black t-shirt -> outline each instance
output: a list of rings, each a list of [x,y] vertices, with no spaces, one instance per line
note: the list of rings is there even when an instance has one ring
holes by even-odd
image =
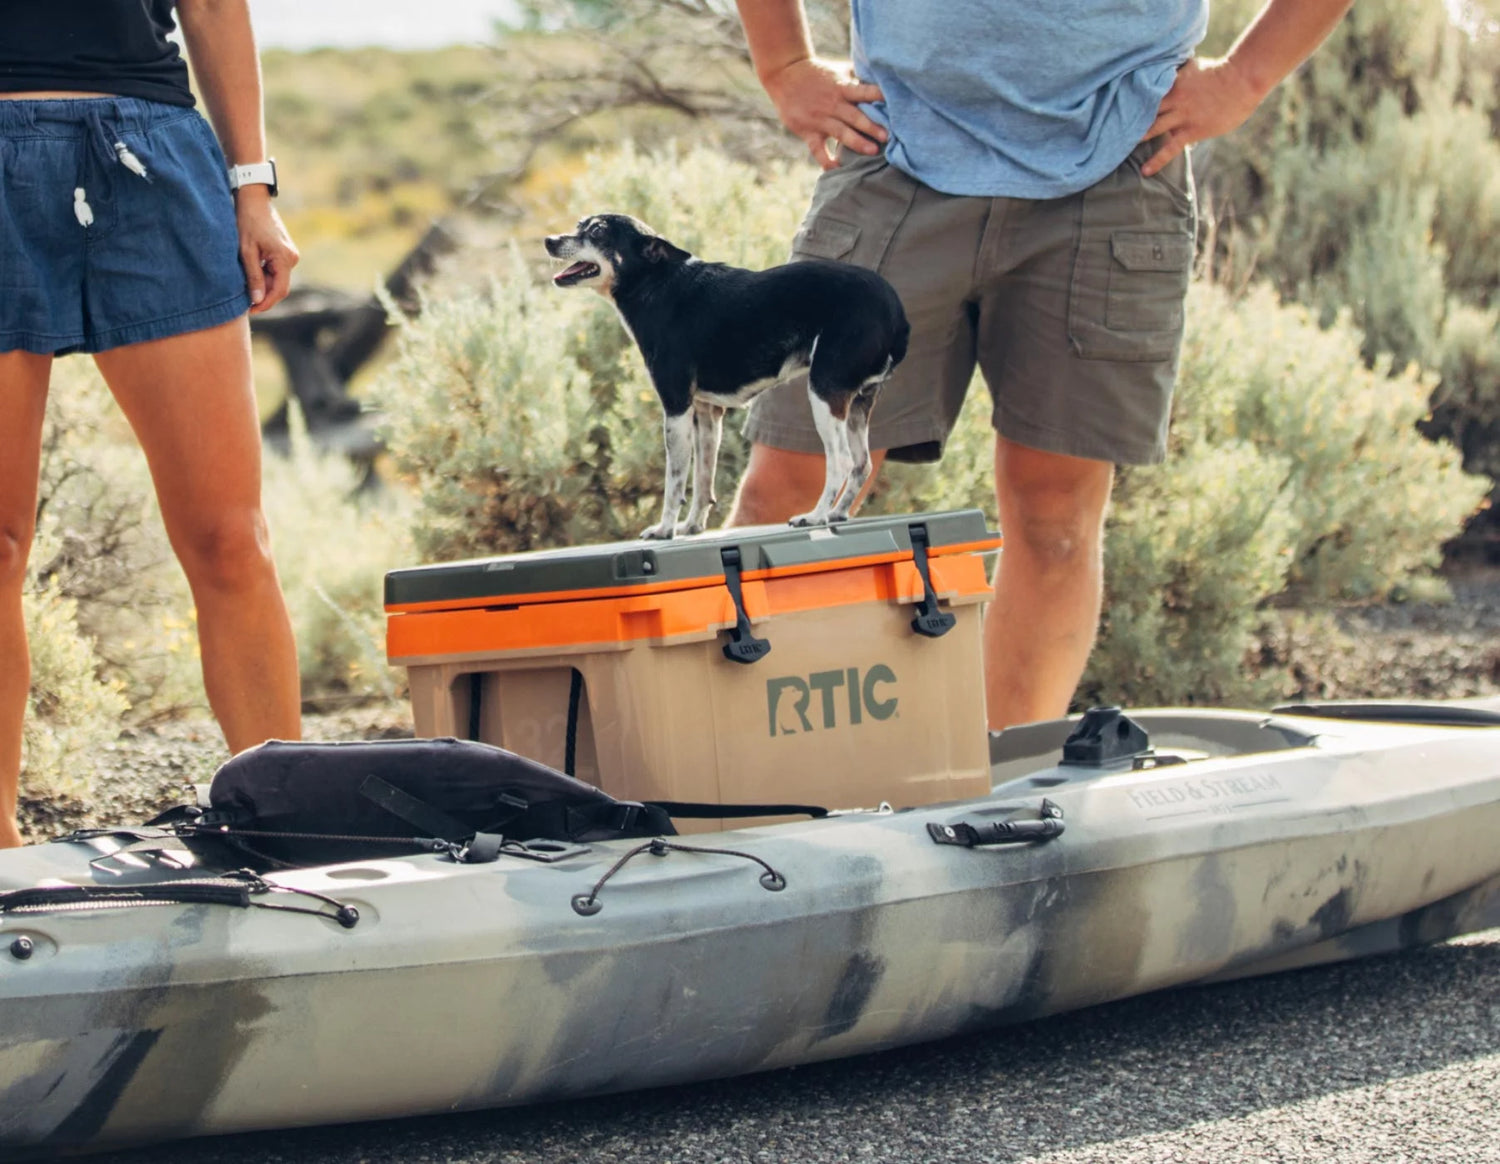
[[[168,35],[175,29],[173,0],[0,0],[0,92],[68,90],[97,92],[143,98],[181,106],[193,106],[186,63]]]

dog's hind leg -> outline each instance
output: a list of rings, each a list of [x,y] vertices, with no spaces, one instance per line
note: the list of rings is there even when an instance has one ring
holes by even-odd
[[[834,507],[850,476],[853,459],[850,444],[847,420],[853,394],[836,395],[830,404],[809,386],[809,398],[817,430],[824,446],[826,465],[824,490],[813,510],[791,518],[790,524],[798,527],[826,524],[831,520],[846,520],[848,509],[845,505],[842,517],[832,518]]]
[[[677,517],[685,500],[694,447],[694,412],[690,409],[678,415],[664,414],[664,428],[666,459],[666,483],[661,522],[641,532],[642,539],[662,540],[672,538],[675,534]]]
[[[715,474],[722,433],[722,422],[726,408],[701,400],[695,400],[693,408],[695,456],[692,501],[686,521],[679,528],[677,532],[690,535],[702,532],[706,525],[709,514],[716,502],[715,489]]]
[[[845,428],[851,457],[851,467],[843,492],[828,514],[828,522],[833,523],[847,521],[851,509],[870,477],[872,463],[868,440],[869,419],[882,379],[866,384],[850,402]]]

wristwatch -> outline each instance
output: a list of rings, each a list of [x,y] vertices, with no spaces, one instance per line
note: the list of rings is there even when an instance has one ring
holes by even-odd
[[[276,165],[274,158],[263,162],[231,166],[228,170],[228,179],[231,190],[236,190],[245,185],[260,184],[268,186],[271,197],[276,197],[278,190]]]

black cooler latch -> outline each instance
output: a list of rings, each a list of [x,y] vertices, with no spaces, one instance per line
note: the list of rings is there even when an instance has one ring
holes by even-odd
[[[909,535],[912,547],[914,563],[922,581],[924,590],[923,599],[916,604],[916,615],[910,624],[916,633],[929,637],[940,637],[956,626],[956,615],[939,610],[938,598],[931,582],[928,560],[928,533],[925,524],[914,524],[909,526]]]
[[[744,664],[750,664],[758,661],[771,651],[771,643],[755,636],[744,605],[741,583],[742,558],[739,546],[721,548],[721,559],[724,569],[726,585],[730,593],[736,612],[736,625],[728,630],[730,641],[723,645],[723,654],[731,661]]]

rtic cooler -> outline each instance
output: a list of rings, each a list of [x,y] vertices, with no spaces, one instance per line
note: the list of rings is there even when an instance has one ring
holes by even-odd
[[[853,520],[833,527],[768,526],[727,530],[664,542],[630,542],[474,560],[394,571],[385,578],[389,658],[407,669],[418,736],[458,736],[493,743],[575,775],[622,799],[742,804],[817,804],[832,808],[917,805],[984,795],[990,787],[978,606],[990,593],[982,554],[1000,545],[978,510]]]

